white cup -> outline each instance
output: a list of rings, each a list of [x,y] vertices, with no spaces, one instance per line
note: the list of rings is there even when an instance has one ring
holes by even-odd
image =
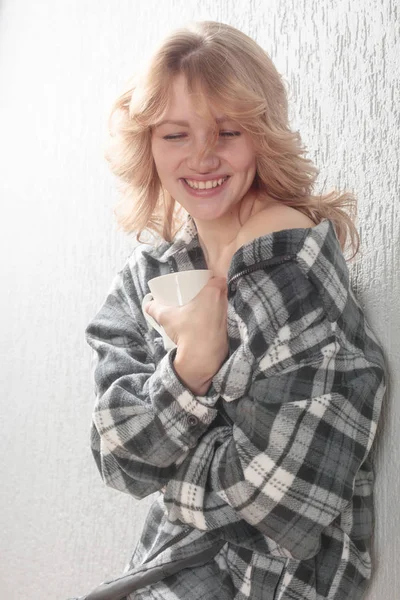
[[[213,275],[212,271],[203,269],[199,270],[180,271],[175,273],[171,273],[154,278],[147,282],[151,292],[144,297],[142,301],[142,311],[147,321],[154,329],[160,333],[163,339],[165,350],[176,348],[176,344],[168,337],[163,327],[158,323],[144,310],[149,301],[154,299],[161,304],[168,306],[181,306],[191,301],[202,289]]]

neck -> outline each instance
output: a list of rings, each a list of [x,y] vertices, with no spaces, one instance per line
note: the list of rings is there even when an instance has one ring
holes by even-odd
[[[236,248],[236,239],[239,232],[243,225],[251,215],[257,200],[256,196],[250,193],[245,196],[238,206],[234,206],[231,210],[217,219],[213,220],[203,220],[192,217],[197,229],[200,244],[203,250],[208,265],[217,264],[224,261]]]
[[[234,246],[237,235],[240,229],[240,222],[236,219],[229,219],[225,217],[211,222],[194,219],[198,234],[200,246],[202,247],[208,265],[215,264]]]

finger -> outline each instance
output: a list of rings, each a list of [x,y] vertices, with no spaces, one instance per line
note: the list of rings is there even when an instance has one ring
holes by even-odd
[[[145,312],[155,319],[156,319],[156,313],[155,315],[156,310],[155,301],[153,300],[149,300],[148,303],[146,303],[144,308]]]
[[[154,299],[148,302],[145,306],[145,311],[158,323],[163,326],[165,318],[167,313],[171,311],[171,307],[166,306],[159,303]]]

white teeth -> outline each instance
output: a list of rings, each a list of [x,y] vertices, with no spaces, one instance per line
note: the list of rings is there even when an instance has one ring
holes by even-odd
[[[209,189],[214,188],[221,185],[225,182],[228,177],[226,177],[218,180],[210,181],[204,182],[206,181],[200,181],[202,182],[185,179],[186,183],[191,187],[195,189]]]

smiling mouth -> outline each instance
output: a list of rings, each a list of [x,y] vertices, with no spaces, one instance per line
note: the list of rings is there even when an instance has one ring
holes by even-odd
[[[230,176],[226,176],[221,178],[213,180],[205,181],[197,181],[183,178],[183,180],[191,189],[196,190],[209,190],[217,188],[222,186],[227,180]]]

